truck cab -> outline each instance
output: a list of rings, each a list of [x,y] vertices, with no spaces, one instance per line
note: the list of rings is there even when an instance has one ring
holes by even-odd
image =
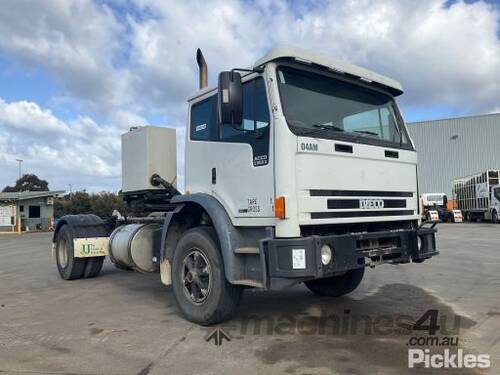
[[[417,160],[416,153],[396,104],[394,97],[402,93],[400,85],[395,81],[357,67],[302,50],[282,48],[273,51],[255,63],[252,71],[242,75],[243,119],[240,125],[217,123],[217,87],[204,89],[190,99],[190,114],[186,142],[185,185],[188,192],[204,192],[218,198],[236,226],[274,226],[278,238],[292,238],[315,232],[326,226],[367,223],[386,223],[387,227],[419,221],[416,168]],[[276,197],[281,197],[285,209],[283,218],[275,218]]]
[[[111,224],[95,223],[109,238],[108,252],[111,260],[122,267],[160,272],[162,283],[172,286],[177,304],[187,319],[202,324],[218,323],[234,315],[243,288],[279,289],[302,282],[315,294],[333,297],[344,295],[354,290],[362,280],[366,268],[382,264],[420,263],[436,254],[435,229],[420,223],[417,178],[417,154],[395,100],[402,92],[401,85],[396,81],[365,69],[316,53],[294,48],[281,47],[271,51],[248,69],[235,69],[220,73],[217,87],[207,87],[207,66],[200,50],[197,55],[200,72],[200,89],[190,98],[185,142],[185,191],[183,195],[168,181],[176,176],[158,176],[176,168],[151,167],[148,157],[140,158],[141,146],[122,152],[131,163],[143,159],[145,167],[129,172],[127,162],[123,166],[127,181],[137,182],[137,176],[147,176],[130,191],[123,189],[126,201],[141,212],[156,211],[146,218],[118,218]],[[141,148],[155,155],[151,160],[173,161],[170,156],[159,157],[169,146],[150,130],[135,130],[124,136],[130,145],[139,144],[133,139],[152,139]],[[79,226],[77,219],[65,219],[62,224]],[[88,241],[91,235],[73,230]],[[150,238],[144,246],[136,237]],[[54,242],[56,255],[59,250],[56,233]],[[159,237],[154,240],[155,226]]]
[[[426,220],[432,220],[432,216],[437,214],[437,219],[445,222],[449,222],[454,221],[454,211],[448,209],[448,199],[446,194],[442,193],[425,193],[421,195],[422,209],[422,217]]]

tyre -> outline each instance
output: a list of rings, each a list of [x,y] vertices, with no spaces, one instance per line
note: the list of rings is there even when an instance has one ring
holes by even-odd
[[[70,280],[82,278],[84,276],[87,260],[84,258],[74,258],[73,236],[68,225],[62,226],[57,235],[56,242],[56,262],[59,273],[62,279],[66,280]]]
[[[365,267],[347,271],[344,275],[314,280],[304,282],[308,289],[312,291],[315,294],[322,296],[335,297],[339,297],[349,293],[356,289],[364,278]]]
[[[105,257],[89,257],[91,258],[87,258],[87,260],[83,276],[85,278],[92,278],[98,276],[102,268]]]
[[[498,215],[496,211],[493,211],[492,214],[492,223],[498,224],[496,223],[500,222],[498,220]]]
[[[229,283],[225,277],[223,260],[219,248],[217,237],[213,228],[204,226],[191,229],[185,232],[179,241],[174,252],[172,263],[172,284],[174,296],[178,307],[188,320],[201,325],[209,325],[219,323],[231,318],[235,313],[241,297],[242,291],[241,287]]]

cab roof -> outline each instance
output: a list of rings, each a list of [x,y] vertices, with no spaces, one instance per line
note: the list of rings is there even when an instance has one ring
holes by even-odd
[[[252,69],[259,70],[263,69],[266,64],[271,62],[288,61],[292,61],[300,64],[321,66],[339,74],[343,74],[355,78],[357,78],[365,82],[372,83],[387,89],[392,95],[397,96],[403,93],[401,84],[397,81],[369,70],[337,59],[328,55],[322,54],[299,48],[287,46],[280,46],[271,50],[263,57],[257,60],[251,67]],[[189,100],[190,101],[216,88],[212,86],[208,86],[195,93]],[[249,74],[248,72],[242,72],[242,76]]]
[[[320,65],[338,73],[351,75],[360,78],[365,81],[377,83],[388,88],[395,97],[403,92],[401,84],[397,81],[369,70],[337,59],[328,55],[322,54],[299,48],[287,46],[280,46],[272,50],[262,58],[256,61],[253,66],[254,69],[262,68],[268,62],[290,59],[288,60],[294,60],[299,63]]]

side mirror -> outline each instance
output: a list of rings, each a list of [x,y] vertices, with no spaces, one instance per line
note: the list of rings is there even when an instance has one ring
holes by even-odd
[[[232,71],[227,71],[219,73],[218,84],[218,104],[219,122],[222,124],[230,124],[234,126],[241,126],[243,118],[243,101],[241,77],[240,73]]]

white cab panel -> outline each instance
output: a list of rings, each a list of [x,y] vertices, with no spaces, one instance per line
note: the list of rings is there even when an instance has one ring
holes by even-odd
[[[416,169],[417,157],[415,152],[370,145],[303,137],[298,137],[296,161],[299,221],[301,225],[325,223],[342,223],[418,219],[418,206],[416,177]],[[342,144],[352,147],[352,153],[335,152],[335,144]],[[386,157],[385,150],[397,152],[399,157],[395,159]],[[359,199],[380,206],[362,208]],[[370,216],[371,211],[386,211],[388,216]],[[328,201],[344,201],[334,209],[328,207]],[[344,212],[345,217],[328,217],[328,213]],[[311,190],[320,191],[316,197]],[[314,213],[321,213],[313,219]],[[349,211],[354,214],[350,218]],[[348,207],[342,208],[345,203]]]
[[[266,166],[253,167],[253,160],[252,149],[249,144],[241,143],[213,142],[194,141],[188,140],[186,144],[186,192],[194,193],[201,192],[213,195],[227,210],[231,218],[274,218],[274,191],[272,161]],[[215,183],[212,183],[212,169],[215,169],[216,178]]]

